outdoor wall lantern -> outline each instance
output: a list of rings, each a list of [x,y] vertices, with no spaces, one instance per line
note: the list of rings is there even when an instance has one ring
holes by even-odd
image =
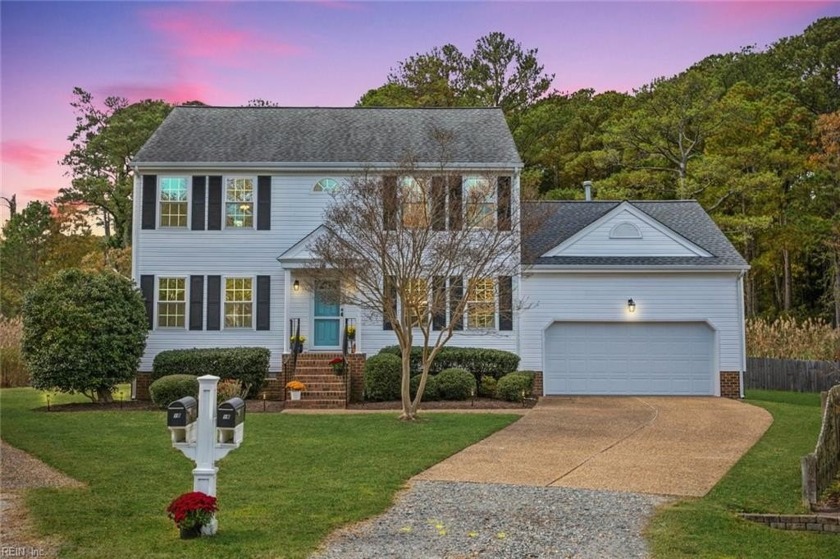
[[[633,299],[631,298],[632,299],[628,299],[627,304],[628,311],[631,313],[635,312],[636,306],[636,305]]]
[[[293,284],[293,289],[296,293],[297,292],[300,290],[300,284],[299,280],[295,280]]]

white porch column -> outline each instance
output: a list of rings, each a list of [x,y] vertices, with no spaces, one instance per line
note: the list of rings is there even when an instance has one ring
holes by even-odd
[[[290,349],[290,342],[291,332],[289,331],[290,309],[290,292],[292,283],[291,282],[291,272],[289,269],[285,269],[284,276],[284,324],[283,329],[284,335],[283,348],[283,353],[289,353]]]

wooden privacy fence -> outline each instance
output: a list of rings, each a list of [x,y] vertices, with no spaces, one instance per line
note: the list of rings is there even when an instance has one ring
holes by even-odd
[[[814,452],[802,457],[801,462],[803,502],[812,509],[816,503],[819,496],[829,485],[834,479],[840,467],[840,384],[831,389],[824,401],[822,426]]]
[[[744,380],[745,388],[758,389],[783,390],[801,392],[817,392],[826,391],[836,384],[840,384],[840,361],[810,361],[751,357],[747,359],[747,369]]]

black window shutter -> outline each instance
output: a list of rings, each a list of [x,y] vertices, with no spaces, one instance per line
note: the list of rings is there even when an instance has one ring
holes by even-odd
[[[200,275],[190,275],[190,289],[189,326],[189,330],[203,330],[203,310],[204,288],[204,277]]]
[[[499,330],[505,330],[509,331],[513,329],[513,310],[512,287],[512,276],[501,276],[498,278],[499,292]]]
[[[157,190],[157,175],[144,175],[142,182],[142,210],[141,229],[147,230],[156,229]]]
[[[149,330],[153,330],[154,326],[154,275],[141,275],[140,284],[141,292],[145,302],[145,307],[147,315],[147,325]]]
[[[446,291],[446,278],[443,276],[435,276],[433,279],[433,295],[432,300],[433,306],[432,310],[433,316],[433,321],[432,326],[433,330],[442,330],[446,325],[446,310],[447,306]]]
[[[450,287],[449,291],[450,297],[450,306],[451,320],[455,315],[456,310],[460,303],[463,296],[463,279],[459,276],[452,276],[450,279]],[[463,330],[463,316],[456,321],[453,321],[453,330]]]
[[[207,226],[207,230],[221,230],[222,216],[222,176],[209,176],[208,198],[207,207],[208,207]]]
[[[192,199],[191,230],[205,230],[205,211],[206,189],[206,176],[192,176]]]
[[[502,176],[497,178],[497,222],[499,231],[510,231],[511,227],[511,176]]]
[[[207,330],[220,330],[221,302],[221,276],[216,275],[212,276],[207,276]]]
[[[383,292],[390,301],[391,307],[395,315],[396,314],[397,302],[397,291],[395,277],[393,276],[385,276]],[[383,330],[393,330],[393,326],[386,314],[386,308],[383,307]]]
[[[382,180],[383,212],[383,226],[385,230],[395,230],[397,222],[398,201],[397,184],[397,176],[389,175],[391,176],[384,176]]]
[[[432,177],[431,194],[432,209],[431,210],[432,220],[431,218],[432,229],[436,231],[442,231],[446,229],[446,188],[445,177],[439,176]]]
[[[256,303],[257,301],[256,315],[256,330],[270,330],[270,276],[266,275],[261,275],[257,276]]]
[[[257,230],[271,230],[271,176],[258,176],[257,206]]]
[[[463,190],[461,177],[449,177],[449,230],[458,230],[462,229],[463,215],[462,200]]]

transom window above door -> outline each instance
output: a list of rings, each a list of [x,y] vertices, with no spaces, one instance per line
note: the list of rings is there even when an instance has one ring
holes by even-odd
[[[225,188],[225,228],[254,228],[254,181],[253,177],[230,177],[226,179]]]

